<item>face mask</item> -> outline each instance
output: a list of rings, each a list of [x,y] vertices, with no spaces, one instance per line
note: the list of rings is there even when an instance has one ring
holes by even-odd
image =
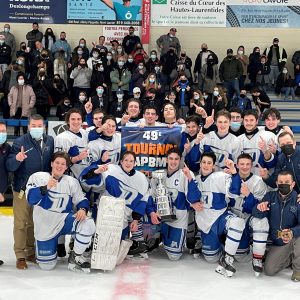
[[[152,83],[156,82],[155,81],[155,79],[151,78],[149,78],[149,82]]]
[[[104,91],[103,89],[98,89],[96,90],[98,95],[102,95]]]
[[[150,56],[152,60],[155,60],[157,56],[154,54],[153,54]]]
[[[92,54],[93,58],[98,58],[99,56],[99,54],[98,53],[94,53]]]
[[[265,64],[265,61],[261,61],[261,64]]]
[[[25,45],[21,47],[22,50],[26,50],[26,46]]]
[[[142,70],[144,67],[145,66],[139,65],[138,68],[140,70]]]
[[[195,100],[199,100],[200,97],[197,95],[198,96],[194,96],[194,98]]]
[[[18,84],[22,86],[23,84],[24,86],[25,81],[23,80],[18,80]]]
[[[157,73],[160,69],[160,67],[156,66],[158,67],[154,67],[154,69]]]
[[[77,52],[78,55],[82,55],[83,53],[84,52],[80,50],[78,51]]]
[[[203,95],[203,98],[206,100],[208,97],[208,95]]]
[[[54,83],[58,84],[60,82],[59,78],[54,78],[54,81],[53,79]]]
[[[84,63],[80,63],[79,65],[83,68],[85,68],[86,64]]]
[[[241,122],[231,122],[230,127],[233,131],[238,131],[239,130],[241,126]]]
[[[232,59],[233,55],[231,54],[229,54],[227,55],[228,59]]]
[[[280,147],[282,152],[283,153],[287,156],[289,156],[293,154],[295,150],[293,146],[293,144],[287,144],[285,145],[284,145]]]
[[[131,59],[130,57],[128,60],[129,63],[132,63],[133,61],[132,57]]]
[[[107,60],[110,61],[112,58],[112,56],[107,56]]]
[[[39,127],[37,128],[31,128],[30,130],[30,134],[33,139],[38,140],[42,138],[44,129]]]
[[[257,55],[260,55],[260,52],[259,51],[255,51],[256,56]]]
[[[207,48],[202,48],[202,51],[205,52],[207,51]]]
[[[105,71],[104,70],[104,67],[100,67],[99,70],[101,72]]]
[[[174,54],[174,50],[172,49],[170,49],[169,52],[170,54]]]
[[[0,40],[0,45],[4,44],[4,40]]]
[[[69,106],[70,104],[70,102],[66,101],[64,103],[65,106]]]
[[[140,99],[140,94],[134,94],[134,99]]]
[[[240,94],[240,96],[241,98],[245,98],[247,96],[244,94]]]
[[[114,54],[115,54],[115,50],[112,50],[111,53]]]
[[[283,69],[282,73],[285,74],[287,74],[289,72],[285,69]]]
[[[17,60],[16,64],[17,63],[19,65],[24,65],[24,61],[22,60]]]
[[[63,41],[65,41],[65,38],[63,37],[59,38]]]
[[[122,100],[123,98],[123,94],[117,94],[117,96],[118,100]]]
[[[118,48],[117,51],[119,54],[122,53],[122,49]]]
[[[8,33],[10,30],[9,28],[5,27],[4,30],[4,32]]]
[[[214,96],[218,96],[219,94],[219,92],[218,91],[214,91],[213,94]]]
[[[79,98],[80,102],[81,102],[85,101],[86,97],[87,96],[79,96]]]
[[[287,195],[291,192],[291,186],[288,184],[278,184],[278,190],[280,193],[281,194],[286,196]]]
[[[169,34],[170,37],[174,37],[174,35],[173,34]]]
[[[119,61],[118,64],[119,67],[123,67],[124,66],[124,62],[123,61]]]
[[[84,46],[85,48],[85,44],[84,43],[80,43],[79,46],[83,48]]]
[[[185,58],[186,56],[186,54],[181,54],[181,57]]]
[[[243,55],[244,52],[241,50],[239,50],[238,53],[239,55]]]
[[[0,133],[0,145],[4,144],[7,139],[7,133]]]

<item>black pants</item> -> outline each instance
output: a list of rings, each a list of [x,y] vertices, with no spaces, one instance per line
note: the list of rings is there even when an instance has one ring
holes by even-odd
[[[49,107],[48,109],[48,104],[44,104],[46,105],[38,105],[34,106],[36,107],[36,113],[40,115],[45,119],[43,120],[47,120],[48,113]]]
[[[18,108],[14,117],[14,119],[27,119],[27,117],[22,117],[22,109],[20,108]],[[20,126],[16,126],[18,127],[14,127],[14,135],[16,136],[20,136]],[[28,127],[26,126],[22,126],[23,132],[23,134],[26,134],[27,132]]]

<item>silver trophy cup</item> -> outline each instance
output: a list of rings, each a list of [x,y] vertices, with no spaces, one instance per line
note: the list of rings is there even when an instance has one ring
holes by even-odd
[[[176,216],[174,213],[172,205],[172,200],[163,182],[167,175],[165,171],[163,170],[160,170],[152,172],[152,178],[157,179],[157,184],[155,190],[155,194],[154,196],[157,207],[157,211],[159,214],[162,222],[170,222],[176,220]]]

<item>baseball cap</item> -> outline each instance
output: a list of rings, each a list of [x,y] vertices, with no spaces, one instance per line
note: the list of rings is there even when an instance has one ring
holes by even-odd
[[[171,28],[170,31],[178,32],[177,31],[177,29],[175,28]]]
[[[141,93],[141,91],[139,87],[135,87],[133,90],[133,93]]]
[[[124,93],[122,89],[120,87],[118,90],[117,88],[116,94],[120,94],[123,95]]]
[[[279,39],[278,38],[274,38],[273,41],[274,42],[279,42]]]
[[[230,48],[231,49],[227,49],[227,54],[231,54],[229,53],[233,54],[233,50]]]

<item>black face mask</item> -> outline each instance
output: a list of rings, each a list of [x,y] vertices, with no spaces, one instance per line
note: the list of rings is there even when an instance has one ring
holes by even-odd
[[[206,48],[202,48],[202,51],[205,52],[209,49]]]
[[[292,144],[288,144],[284,145],[280,147],[282,152],[283,153],[287,156],[289,156],[293,154],[295,150]]]
[[[247,96],[244,94],[240,94],[240,96],[241,98],[245,98]]]
[[[288,184],[278,184],[278,190],[280,193],[281,194],[285,196],[288,195],[291,191],[291,186]]]

